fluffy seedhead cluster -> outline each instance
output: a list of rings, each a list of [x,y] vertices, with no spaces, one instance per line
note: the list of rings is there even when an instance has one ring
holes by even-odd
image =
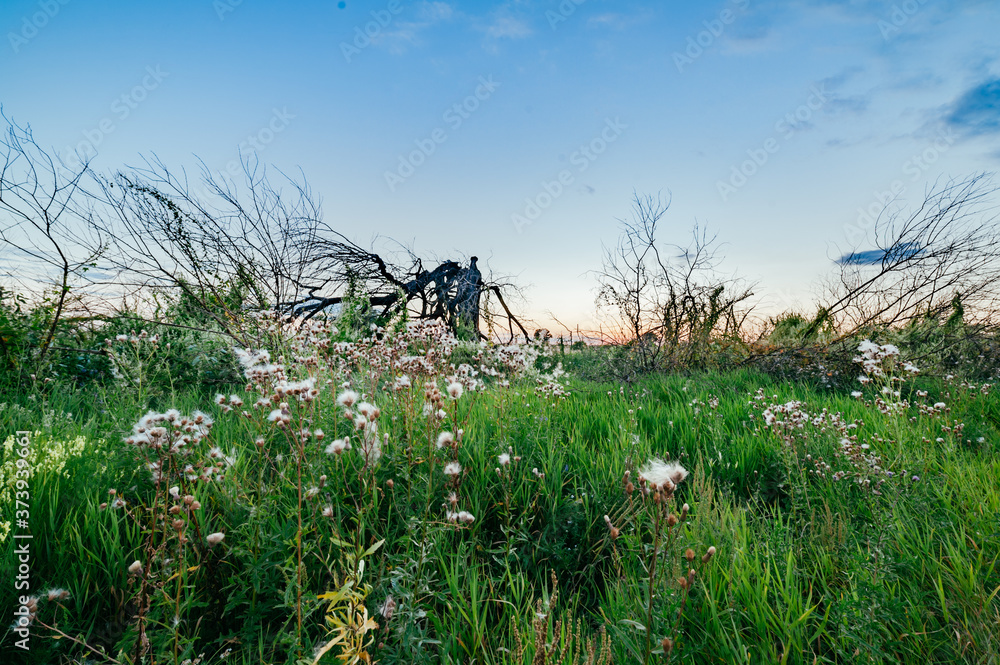
[[[203,448],[214,423],[213,418],[197,410],[187,417],[174,408],[162,413],[149,411],[133,426],[132,433],[123,439],[126,444],[140,450],[145,457],[153,481],[158,484],[180,476],[189,483],[198,480],[207,482],[220,477],[235,460],[232,455],[226,455],[219,447]]]
[[[920,371],[914,364],[901,360],[899,348],[892,344],[879,345],[864,339],[857,348],[859,355],[852,359],[862,367],[862,373],[857,380],[864,386],[871,384],[877,389],[874,401],[876,407],[883,413],[888,414],[905,412],[910,404],[902,398],[901,386],[907,376],[914,376]]]
[[[341,407],[343,417],[351,423],[358,446],[358,450],[366,468],[377,465],[383,453],[383,446],[388,444],[389,434],[380,435],[379,422],[381,411],[378,407],[367,401],[362,401],[363,397],[349,388],[349,384],[344,384],[344,390],[337,396],[337,404]],[[352,448],[349,437],[336,440],[326,448],[326,452],[337,455]],[[320,440],[326,436],[321,430],[316,430],[308,434]]]
[[[795,448],[799,440],[815,438],[818,434],[832,430],[839,432],[857,427],[857,424],[848,424],[840,412],[831,413],[825,408],[818,412],[810,413],[803,402],[794,400],[783,403],[769,403],[762,389],[758,389],[750,404],[755,409],[761,409],[760,418],[765,429],[775,434],[790,448]],[[771,399],[778,399],[776,394]]]
[[[536,384],[535,393],[547,401],[553,403],[559,400],[564,400],[570,393],[566,390],[564,385],[559,380],[565,373],[560,362],[551,373],[541,376],[536,379]]]

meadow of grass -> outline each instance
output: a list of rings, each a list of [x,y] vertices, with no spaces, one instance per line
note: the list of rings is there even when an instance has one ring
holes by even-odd
[[[592,350],[545,356],[535,347],[498,347],[457,342],[433,326],[389,333],[377,340],[342,341],[320,323],[289,331],[274,326],[267,343],[239,358],[245,380],[219,391],[173,379],[156,338],[125,335],[109,342],[118,380],[102,383],[10,385],[0,400],[0,430],[6,438],[0,463],[0,604],[7,614],[0,644],[2,663],[609,663],[1000,663],[1000,403],[988,386],[946,377],[882,375],[853,394],[743,370],[652,376],[625,385],[562,376],[557,362],[578,366]],[[18,610],[15,498],[20,478],[30,506],[30,651],[16,647]],[[18,468],[17,431],[31,431],[28,461]]]

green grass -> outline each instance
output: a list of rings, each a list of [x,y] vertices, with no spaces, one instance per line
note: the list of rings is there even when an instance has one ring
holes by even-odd
[[[291,403],[292,426],[324,429],[322,443],[310,435],[297,464],[295,437],[265,421],[271,407],[240,417],[257,396],[234,389],[248,405],[224,415],[204,394],[176,389],[155,407],[205,411],[217,421],[195,460],[213,445],[234,458],[221,481],[181,483],[201,504],[184,527],[193,541],[183,547],[150,526],[150,507],[178,503],[151,481],[142,451],[121,442],[147,406],[141,397],[60,386],[31,398],[17,391],[0,398],[2,431],[38,430],[32,444],[43,451],[56,442],[83,435],[87,447],[56,471],[39,470],[31,479],[32,593],[64,587],[71,597],[59,602],[42,601],[27,654],[14,648],[15,633],[3,629],[2,662],[102,662],[83,642],[123,663],[133,662],[141,615],[150,646],[143,662],[180,663],[204,653],[206,663],[310,663],[315,649],[338,636],[326,616],[374,619],[379,628],[346,633],[379,663],[570,663],[591,644],[609,638],[615,664],[645,660],[647,625],[652,622],[651,647],[673,638],[670,654],[654,649],[650,662],[721,663],[997,663],[1000,659],[1000,399],[943,380],[921,379],[927,402],[947,401],[948,413],[888,415],[849,395],[786,383],[749,371],[654,377],[625,386],[569,379],[564,401],[536,395],[532,376],[443,403],[447,418],[439,424],[422,416],[423,382],[414,376],[412,393],[387,390],[398,371],[293,366],[293,378],[314,374],[321,392],[313,403]],[[800,400],[809,414],[839,413],[880,461],[880,471],[857,469],[837,454],[841,433],[807,424],[788,445],[762,421],[762,406]],[[688,502],[688,519],[662,530],[652,597],[647,584],[656,534],[653,502],[624,487],[651,457],[679,460],[690,472],[668,504],[674,515]],[[390,437],[377,464],[365,466],[352,423],[342,417],[333,387],[350,377],[380,407],[379,428]],[[462,428],[465,436],[454,452],[433,447],[439,431]],[[446,520],[449,492],[476,519],[469,525]],[[689,546],[697,554],[695,582],[686,592],[677,581],[690,568],[682,555]],[[4,579],[14,578],[14,539],[0,543]],[[338,457],[322,451],[333,439],[352,434],[355,448]],[[112,488],[128,501],[128,510],[100,509]],[[457,489],[441,470],[453,458],[464,467]],[[127,568],[136,559],[148,565],[147,589]],[[0,607],[15,608],[14,589],[7,583],[0,592]],[[337,662],[347,640],[330,648],[322,662]],[[874,481],[867,489],[850,476],[834,482],[836,470]],[[498,454],[521,457],[497,474]],[[312,486],[320,491],[299,510],[299,495]],[[223,543],[209,548],[204,535],[224,531]],[[810,473],[819,457],[831,467],[825,474]],[[5,497],[2,520],[10,521],[15,507]],[[710,563],[698,563],[710,545],[718,549]],[[957,422],[966,426],[960,433],[942,431]],[[72,637],[57,638],[42,622]],[[379,613],[391,595],[395,609]],[[620,531],[614,539],[604,516]],[[434,378],[443,391],[445,371]],[[337,600],[318,596],[341,590]]]

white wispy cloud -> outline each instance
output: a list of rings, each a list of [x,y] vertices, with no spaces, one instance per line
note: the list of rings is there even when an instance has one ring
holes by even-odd
[[[413,7],[412,20],[397,20],[371,41],[376,46],[382,48],[395,55],[405,54],[410,48],[420,46],[424,43],[423,33],[432,28],[455,18],[456,12],[453,6],[446,2],[440,1],[423,2]]]

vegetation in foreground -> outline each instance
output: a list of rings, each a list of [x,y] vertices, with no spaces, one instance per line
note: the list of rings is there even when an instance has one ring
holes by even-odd
[[[514,663],[753,662],[996,663],[1000,652],[1000,431],[1000,405],[987,384],[918,374],[891,345],[861,345],[855,369],[866,379],[840,391],[781,381],[751,370],[650,377],[626,385],[567,378],[557,363],[583,368],[602,352],[588,349],[551,356],[530,345],[502,347],[456,341],[442,326],[411,324],[372,338],[348,339],[324,323],[267,327],[259,348],[236,351],[206,345],[191,362],[179,362],[184,331],[109,335],[107,355],[79,362],[108,365],[113,380],[35,382],[28,391],[11,384],[0,408],[3,432],[0,533],[4,580],[17,575],[16,500],[25,499],[30,511],[30,652],[19,649],[16,616],[0,642],[4,662],[179,663]],[[21,609],[20,593],[9,583],[0,593],[2,607]],[[19,432],[30,432],[23,465]]]

